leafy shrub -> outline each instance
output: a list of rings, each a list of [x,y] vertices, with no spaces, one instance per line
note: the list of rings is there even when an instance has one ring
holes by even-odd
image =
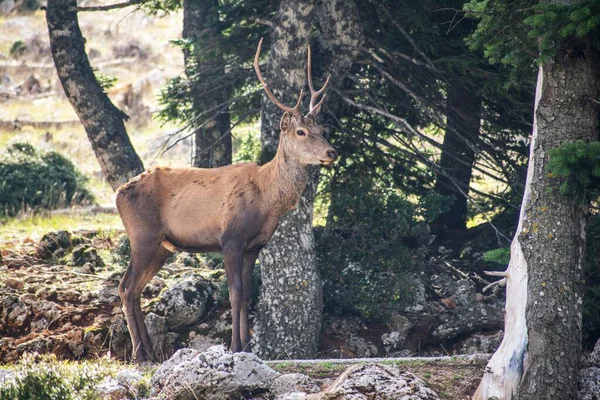
[[[410,235],[411,227],[417,223],[417,218],[423,219],[425,214],[433,219],[439,214],[430,209],[424,209],[410,202],[393,189],[379,186],[367,177],[361,175],[358,180],[355,176],[345,181],[337,190],[332,191],[327,227],[316,232],[318,262],[323,280],[324,305],[327,311],[335,313],[347,312],[360,315],[365,318],[383,319],[400,306],[407,303],[412,297],[409,276],[415,268],[410,252],[401,242],[402,238]]]
[[[26,353],[16,367],[14,380],[4,384],[0,388],[0,399],[23,400],[43,399],[70,400],[91,400],[100,399],[94,386],[110,373],[108,367],[89,362],[74,364],[57,360],[55,355],[46,355],[42,356]]]
[[[495,262],[501,264],[508,265],[510,258],[510,248],[498,248],[494,249],[485,252],[483,257],[486,262]]]
[[[70,161],[58,153],[54,152],[40,152],[30,144],[24,143],[15,143],[7,148],[4,153],[0,155],[0,204],[4,205],[0,211],[0,215],[10,216],[24,210],[33,209],[53,209],[77,204],[88,203],[92,201],[93,197],[86,187],[86,180]]]

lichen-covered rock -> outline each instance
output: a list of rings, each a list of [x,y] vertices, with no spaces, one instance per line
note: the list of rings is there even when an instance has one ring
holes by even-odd
[[[100,398],[108,400],[117,400],[126,399],[128,394],[127,388],[123,385],[116,379],[110,377],[106,377],[100,383],[96,385],[96,390],[99,397]]]
[[[305,396],[307,400],[343,399],[350,400],[439,400],[437,394],[431,389],[427,388],[424,381],[412,374],[402,371],[396,366],[376,364],[368,364],[364,365],[356,365],[348,368],[326,391]]]
[[[124,316],[117,316],[110,326],[109,333],[110,337],[109,344],[110,355],[116,359],[125,360],[132,354],[132,345]]]
[[[579,400],[600,400],[600,368],[596,367],[589,367],[591,368],[582,369],[580,372],[580,381]]]
[[[137,398],[138,392],[138,388],[143,379],[143,375],[139,371],[131,369],[125,369],[127,370],[122,370],[117,373],[115,378],[122,386],[126,388],[128,392],[132,394]]]
[[[587,360],[589,362],[590,366],[596,367],[600,367],[600,340],[598,340],[595,345],[592,352],[588,355]]]
[[[228,353],[223,346],[214,346],[203,352],[192,349],[182,349],[178,351],[158,369],[152,379],[152,395],[162,396],[174,400],[192,400],[198,398],[208,398],[212,400],[223,400],[233,398],[247,392],[267,390],[273,381],[279,374],[266,365],[256,355],[249,353]]]
[[[319,385],[311,378],[306,375],[298,373],[290,373],[281,375],[275,379],[271,385],[269,393],[276,398],[283,397],[284,395],[288,395],[304,393],[315,393],[320,391]]]
[[[463,354],[493,353],[498,347],[503,337],[503,331],[501,330],[496,333],[492,335],[474,334],[464,340],[460,343],[458,353]]]
[[[212,291],[210,283],[201,276],[197,274],[189,274],[162,293],[154,309],[155,313],[165,317],[167,326],[169,330],[174,330],[198,323],[205,313]]]
[[[87,244],[82,244],[74,248],[71,256],[73,265],[78,266],[83,266],[86,264],[90,264],[94,268],[100,268],[105,265],[103,260],[98,254],[97,250],[93,247]]]
[[[6,296],[0,300],[0,331],[8,333],[16,333],[25,331],[29,327],[29,323],[32,315],[31,307],[23,301],[18,296]]]
[[[44,235],[38,244],[36,250],[38,256],[43,259],[56,258],[63,257],[72,246],[71,241],[71,233],[67,231],[61,230],[62,231],[50,232]]]

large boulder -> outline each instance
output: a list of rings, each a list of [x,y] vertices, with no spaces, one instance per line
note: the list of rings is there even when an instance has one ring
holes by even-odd
[[[152,395],[173,400],[192,400],[200,398],[205,398],[213,400],[222,400],[237,399],[248,393],[266,392],[279,374],[266,365],[256,355],[249,353],[233,353],[226,351],[223,346],[214,346],[203,352],[188,348],[177,351],[171,358],[161,365],[152,378]]]
[[[183,278],[161,294],[158,302],[154,308],[154,312],[159,315],[164,316],[168,329],[172,331],[185,327],[197,324],[205,314],[210,297],[212,293],[212,287],[210,283],[198,274],[187,274]]]
[[[364,364],[350,367],[324,392],[306,395],[305,400],[345,399],[360,400],[439,400],[437,394],[431,389],[427,388],[424,381],[412,374],[401,370],[397,366],[377,364]],[[302,398],[295,394],[294,398],[289,395],[281,399]]]

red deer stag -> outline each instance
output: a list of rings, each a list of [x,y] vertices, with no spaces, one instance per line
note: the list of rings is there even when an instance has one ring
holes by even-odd
[[[131,243],[131,260],[119,287],[120,294],[134,350],[134,358],[139,362],[153,358],[151,341],[144,322],[140,304],[141,291],[160,269],[169,255],[175,251],[200,252],[223,251],[232,313],[232,332],[231,351],[250,351],[249,342],[248,310],[251,292],[251,276],[258,254],[272,236],[284,214],[295,208],[308,180],[307,165],[331,165],[337,157],[337,153],[322,135],[322,127],[315,122],[325,96],[324,91],[329,81],[329,76],[321,90],[315,91],[312,84],[310,46],[308,50],[307,76],[311,95],[309,112],[305,117],[299,111],[302,98],[302,91],[295,107],[286,106],[273,95],[258,68],[262,42],[261,38],[254,59],[255,71],[269,99],[284,112],[280,122],[281,133],[277,153],[273,160],[261,167],[251,162],[210,169],[190,168],[153,168],[132,179],[117,191],[116,204]]]

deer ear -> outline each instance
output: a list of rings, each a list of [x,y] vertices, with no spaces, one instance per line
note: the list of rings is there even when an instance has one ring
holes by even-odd
[[[287,131],[291,125],[291,114],[287,112],[284,112],[280,122],[280,129],[283,133],[283,131]]]

